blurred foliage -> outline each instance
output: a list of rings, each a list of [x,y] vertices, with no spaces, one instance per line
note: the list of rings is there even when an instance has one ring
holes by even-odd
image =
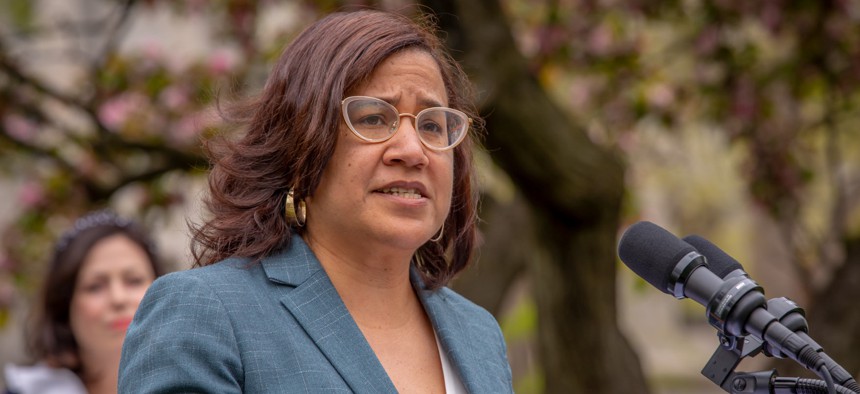
[[[80,214],[96,207],[115,205],[118,194],[137,203],[127,215],[143,218],[150,212],[165,212],[164,208],[185,204],[184,191],[166,177],[169,173],[194,178],[205,174],[208,164],[202,154],[201,138],[224,129],[215,104],[261,86],[267,66],[279,53],[285,41],[302,26],[297,21],[312,20],[317,11],[312,3],[294,3],[288,12],[293,14],[292,23],[269,21],[267,30],[261,26],[259,14],[282,6],[272,2],[231,1],[112,1],[104,0],[48,1],[10,1],[2,2],[0,37],[0,170],[13,194],[7,194],[6,201],[12,208],[13,221],[0,232],[0,308],[4,317],[16,293],[28,294],[36,286],[53,241]],[[187,23],[192,34],[191,44],[172,36],[170,30]],[[206,53],[183,52],[190,44],[208,48]],[[159,23],[164,32],[153,31],[151,26],[136,27],[138,23]]]
[[[534,300],[530,296],[526,296],[521,299],[503,316],[499,322],[509,348],[509,352],[512,356],[520,352],[527,353],[532,345],[538,322],[537,315],[537,307]],[[523,394],[544,392],[544,382],[540,367],[526,359],[525,371],[518,371],[516,367],[512,367],[518,375],[515,380],[515,392]],[[518,358],[530,359],[529,354]]]
[[[684,142],[705,139],[721,145],[724,140],[742,150],[736,171],[746,181],[746,196],[777,225],[801,277],[816,276],[818,269],[839,266],[841,255],[831,251],[848,234],[860,234],[858,181],[860,162],[860,115],[860,4],[856,1],[783,1],[751,2],[731,0],[641,1],[634,0],[588,1],[549,0],[537,3],[524,0],[510,0],[505,3],[520,47],[530,59],[536,76],[589,132],[593,140],[621,149],[631,161],[641,148],[654,149],[646,160],[670,166],[691,158],[692,152],[678,152]],[[675,172],[677,188],[666,196],[669,219],[682,230],[702,231],[714,226],[723,210],[737,207],[717,200],[723,198],[715,181],[705,185],[690,174]],[[654,129],[677,138],[662,147],[653,145]],[[636,216],[644,203],[639,195],[634,195],[630,215]],[[709,190],[691,198],[687,185]]]
[[[533,299],[527,298],[516,304],[513,310],[509,312],[500,323],[504,333],[507,342],[512,342],[526,339],[533,333],[537,325],[537,309]]]
[[[33,2],[26,0],[5,0],[2,5],[4,13],[9,17],[3,22],[12,24],[14,26],[15,30],[24,34],[31,32],[33,25]]]
[[[788,271],[795,299],[813,301],[845,265],[845,240],[860,236],[860,93],[860,1],[782,1],[752,2],[729,0],[636,1],[632,0],[586,1],[551,0],[539,2],[512,0],[504,2],[522,53],[529,57],[535,75],[579,124],[586,126],[593,141],[621,150],[629,163],[625,221],[654,220],[680,234],[699,233],[732,250],[758,259],[736,258],[751,265],[785,264],[774,271]],[[842,331],[849,337],[856,327],[844,327]],[[817,308],[812,301],[805,306],[811,311]],[[845,294],[846,299],[855,299],[857,294]]]

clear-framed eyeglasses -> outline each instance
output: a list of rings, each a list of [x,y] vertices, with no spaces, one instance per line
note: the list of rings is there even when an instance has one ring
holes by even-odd
[[[342,111],[345,122],[351,131],[362,140],[373,143],[380,143],[388,140],[396,133],[400,125],[400,119],[405,116],[412,118],[420,140],[427,148],[437,151],[445,151],[455,147],[464,140],[472,120],[463,112],[445,107],[432,107],[424,109],[417,114],[399,113],[396,108],[387,102],[377,98],[364,96],[352,96],[345,98],[342,102]]]

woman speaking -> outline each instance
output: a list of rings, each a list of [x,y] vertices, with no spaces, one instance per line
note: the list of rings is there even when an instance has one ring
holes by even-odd
[[[332,14],[308,27],[281,55],[260,96],[239,106],[234,114],[244,129],[240,137],[209,142],[213,165],[209,179],[208,220],[194,230],[194,252],[199,268],[171,274],[156,281],[146,294],[126,337],[121,364],[119,392],[193,392],[234,393],[347,391],[369,393],[511,393],[511,374],[501,331],[492,315],[443,286],[472,258],[476,232],[476,191],[473,185],[472,134],[482,126],[471,105],[470,83],[428,26],[388,12],[362,11]]]

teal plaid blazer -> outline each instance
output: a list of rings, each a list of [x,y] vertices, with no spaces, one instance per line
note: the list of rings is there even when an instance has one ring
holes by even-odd
[[[245,259],[229,259],[210,266],[172,273],[157,279],[148,290],[129,328],[123,347],[119,380],[119,393],[306,393],[327,392],[394,393],[396,389],[345,306],[316,257],[300,237],[294,235],[288,249],[254,264]],[[512,378],[503,337],[494,316],[447,288],[429,292],[413,271],[413,284],[433,325],[441,346],[469,393],[512,393]]]

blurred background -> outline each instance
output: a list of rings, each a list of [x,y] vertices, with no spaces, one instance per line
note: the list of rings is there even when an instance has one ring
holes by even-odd
[[[56,237],[81,213],[104,205],[142,221],[154,233],[161,254],[174,271],[191,267],[187,221],[199,221],[208,165],[201,150],[201,138],[230,130],[219,122],[216,100],[257,93],[280,50],[308,23],[344,7],[369,6],[408,14],[433,13],[450,49],[476,84],[480,109],[488,123],[479,162],[481,197],[481,247],[475,263],[452,286],[496,315],[506,335],[517,393],[722,393],[699,373],[719,343],[702,307],[689,300],[678,301],[654,289],[619,263],[615,251],[619,234],[630,224],[648,219],[681,236],[694,233],[706,237],[739,260],[771,297],[788,296],[806,309],[811,335],[855,377],[860,368],[860,175],[860,0],[710,0],[511,0],[407,1],[141,0],[0,0],[0,346],[0,362],[27,362],[22,337],[28,309]],[[791,364],[759,356],[742,362],[740,370],[777,369],[782,376],[812,376]]]

